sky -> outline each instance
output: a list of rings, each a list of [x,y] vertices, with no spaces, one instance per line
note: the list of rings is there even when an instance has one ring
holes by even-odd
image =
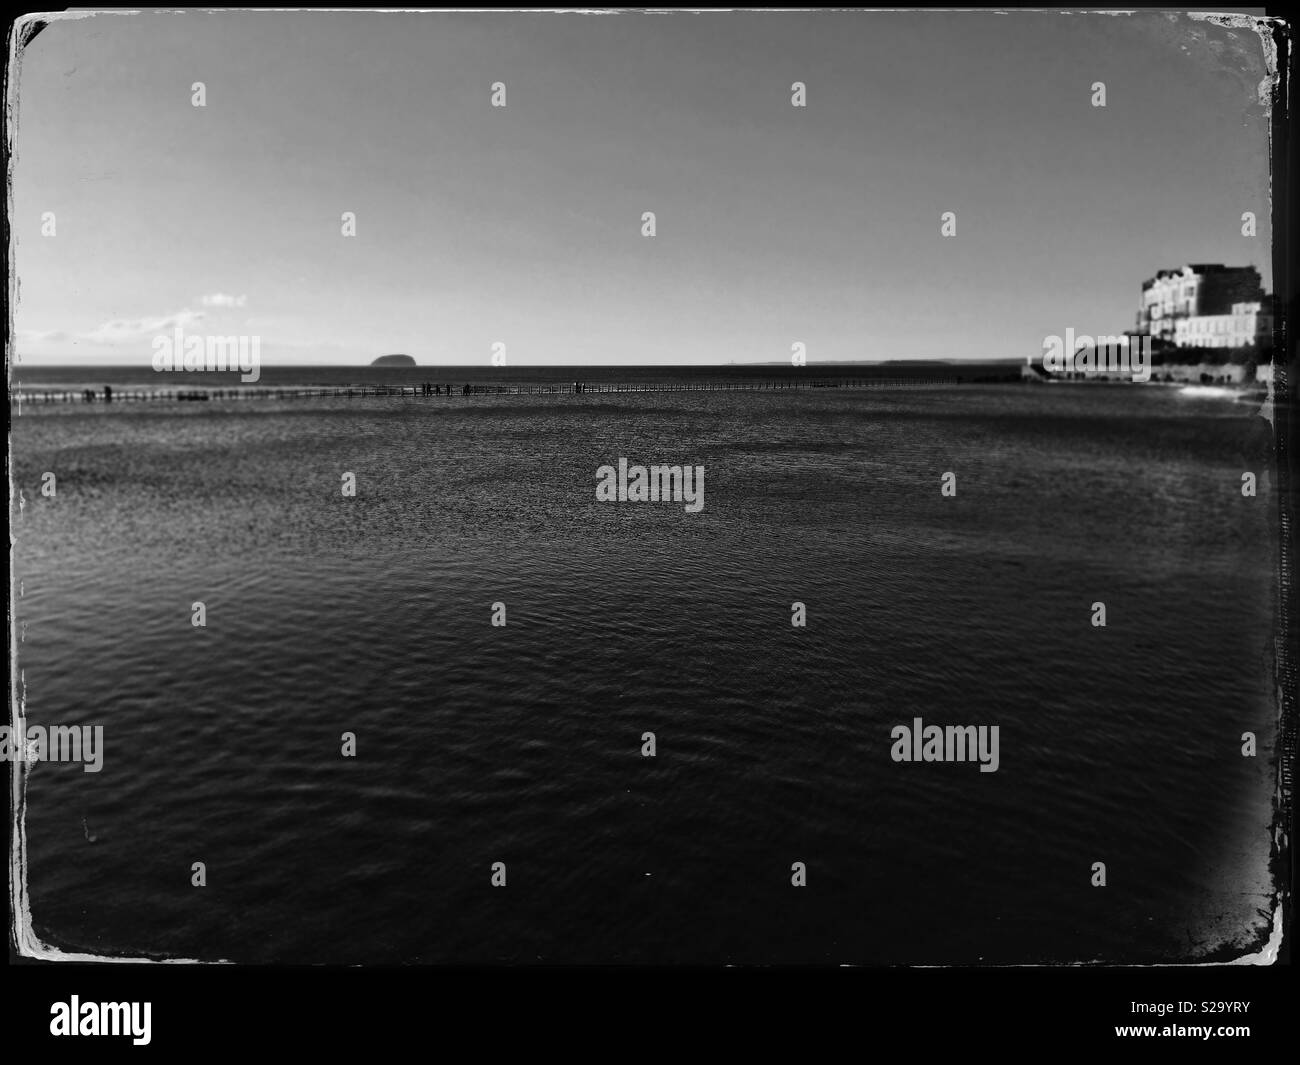
[[[1040,355],[1045,335],[1114,333],[1133,327],[1143,279],[1191,261],[1257,266],[1271,288],[1266,58],[1257,33],[1178,15],[957,12],[453,13],[187,11],[97,15],[50,22],[19,56],[12,188],[13,350],[23,363],[148,364],[159,334],[257,335],[264,364],[357,363],[400,351],[427,365],[486,365],[500,342],[509,365],[789,362],[793,343],[804,343],[809,361],[904,358],[1025,358]],[[1259,236],[1241,235],[1244,211],[1257,213]],[[791,106],[793,82],[806,84],[806,107]],[[505,83],[506,107],[492,107],[493,82]],[[1105,83],[1106,107],[1093,107],[1094,82]],[[956,214],[955,235],[940,233],[945,211]],[[355,236],[343,236],[343,212],[355,213]],[[655,235],[643,236],[643,212],[655,212]],[[205,107],[193,106],[193,83],[204,83]]]

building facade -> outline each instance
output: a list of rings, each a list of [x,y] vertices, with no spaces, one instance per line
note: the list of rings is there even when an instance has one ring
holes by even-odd
[[[1180,348],[1234,348],[1266,345],[1271,341],[1272,327],[1272,316],[1265,312],[1261,301],[1235,303],[1228,314],[1216,315],[1197,315],[1175,319],[1173,343]]]
[[[1271,332],[1271,319],[1267,329],[1259,328],[1265,296],[1259,272],[1253,267],[1228,267],[1221,264],[1189,264],[1180,268],[1159,271],[1155,277],[1142,283],[1142,298],[1137,317],[1137,333],[1183,346],[1178,337],[1203,339],[1250,336],[1236,345],[1228,341],[1190,344],[1186,346],[1234,346],[1258,342],[1257,337]],[[1196,323],[1196,319],[1215,319],[1215,323]],[[1255,312],[1238,310],[1252,304]]]

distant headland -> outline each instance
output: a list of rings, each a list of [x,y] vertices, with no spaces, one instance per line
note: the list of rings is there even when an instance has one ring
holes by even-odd
[[[404,354],[389,354],[377,357],[369,364],[372,366],[397,366],[412,367],[417,365],[415,359],[411,356]]]

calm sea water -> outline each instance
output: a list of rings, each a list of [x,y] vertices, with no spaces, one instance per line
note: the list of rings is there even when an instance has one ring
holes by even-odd
[[[262,962],[462,962],[925,963],[1175,959],[1245,948],[1265,922],[1274,716],[1271,675],[1276,550],[1266,422],[1248,404],[1189,398],[1163,387],[967,386],[911,391],[664,394],[31,406],[13,420],[17,609],[28,724],[104,725],[104,770],[44,762],[29,771],[26,814],[31,912],[39,936],[69,950]],[[619,458],[706,466],[705,506],[597,503],[595,469]],[[999,725],[1001,768],[891,762],[890,728],[912,722]],[[1261,757],[1240,757],[1242,732],[1259,733]],[[1260,498],[1241,497],[1242,471],[1260,474]],[[940,496],[942,472],[957,473],[958,497]],[[507,887],[490,886],[491,863],[507,863]],[[790,626],[793,601],[807,604],[807,628]],[[790,886],[794,861],[807,863],[808,887]],[[55,499],[39,494],[42,472],[58,475]],[[339,755],[345,731],[357,734],[358,758]],[[1107,887],[1089,885],[1094,861],[1107,863]],[[206,862],[208,887],[190,886],[194,861]],[[193,601],[206,603],[207,628],[190,625]],[[657,734],[657,758],[640,756],[645,731]],[[1088,623],[1097,600],[1108,608],[1106,629]],[[343,473],[356,473],[357,497],[340,494]],[[506,603],[508,625],[490,625],[495,602]]]

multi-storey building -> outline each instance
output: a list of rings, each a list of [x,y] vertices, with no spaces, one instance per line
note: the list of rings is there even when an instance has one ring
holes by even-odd
[[[1262,347],[1268,345],[1272,332],[1272,316],[1264,311],[1261,301],[1235,303],[1228,314],[1181,317],[1176,320],[1173,341],[1178,348],[1238,348],[1253,345]]]
[[[1199,318],[1241,318],[1240,328],[1228,329],[1197,326],[1189,331],[1184,325],[1182,336],[1209,336],[1240,335],[1242,330],[1250,329],[1250,339],[1242,343],[1254,343],[1260,334],[1255,327],[1262,316],[1258,305],[1265,299],[1259,272],[1253,267],[1227,267],[1221,264],[1190,264],[1177,269],[1159,271],[1155,277],[1143,283],[1142,301],[1137,316],[1137,333],[1178,344],[1179,322]],[[1238,314],[1236,308],[1256,302],[1256,323],[1250,325],[1244,321],[1246,313]],[[1234,346],[1226,342],[1200,346]]]

